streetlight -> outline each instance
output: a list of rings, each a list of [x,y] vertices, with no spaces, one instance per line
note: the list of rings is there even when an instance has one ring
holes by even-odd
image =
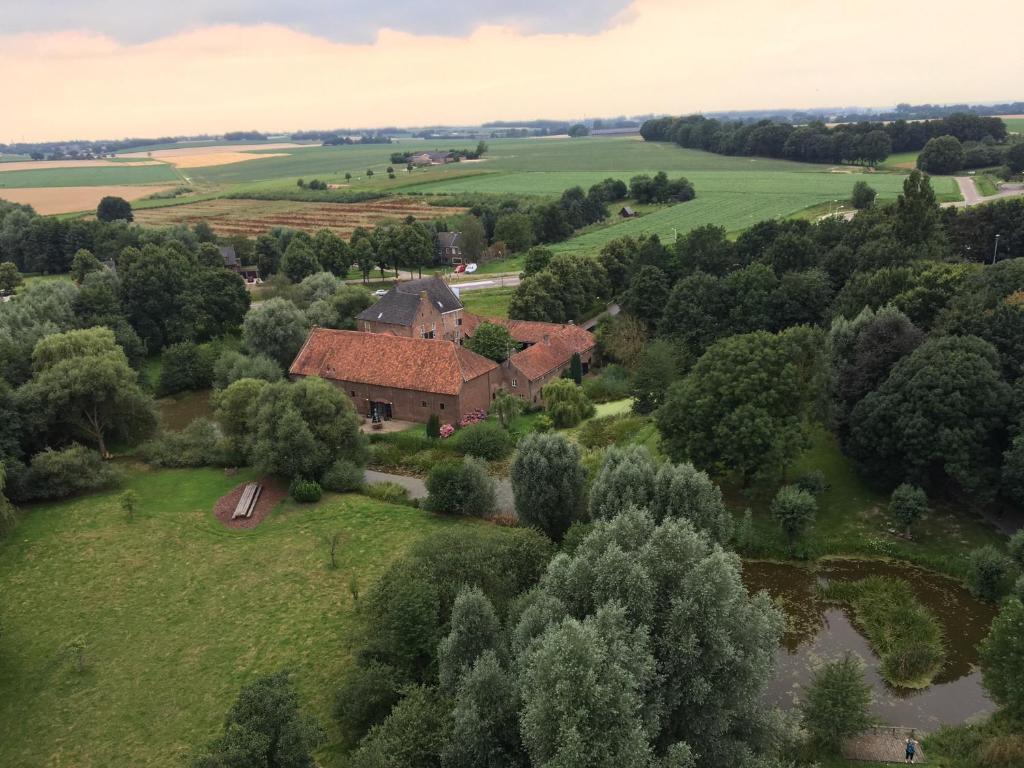
[[[998,251],[999,242],[1001,235],[997,233],[995,236],[995,242],[993,254],[993,259],[992,264],[994,265],[996,262]]]

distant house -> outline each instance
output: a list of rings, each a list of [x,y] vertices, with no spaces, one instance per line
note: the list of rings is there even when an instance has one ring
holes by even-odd
[[[439,232],[437,236],[436,261],[440,264],[452,266],[462,264],[463,262],[463,255],[460,243],[461,236],[461,232]]]
[[[235,250],[233,246],[220,246],[218,249],[223,260],[224,266],[242,276],[246,283],[256,283],[259,279],[259,269],[255,265],[243,266],[238,259]]]
[[[623,218],[630,218],[637,217],[639,214],[635,210],[628,206],[623,206],[620,210],[619,215]]]
[[[396,419],[424,422],[434,413],[444,422],[454,423],[470,411],[487,409],[503,382],[502,372],[497,364],[453,342],[314,327],[288,372],[293,379],[316,375],[337,386],[346,393],[359,413],[371,419]]]
[[[454,160],[452,154],[447,152],[426,151],[424,152],[416,153],[409,156],[408,162],[416,166],[444,165]]]
[[[435,276],[400,283],[392,288],[372,306],[360,313],[356,318],[358,329],[363,332],[427,339],[441,339],[462,343],[463,304],[443,279]]]

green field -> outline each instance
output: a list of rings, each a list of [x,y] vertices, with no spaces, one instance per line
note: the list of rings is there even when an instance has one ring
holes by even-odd
[[[23,170],[0,172],[0,188],[27,188],[148,184],[163,182],[168,183],[179,182],[180,178],[174,167],[168,164],[136,165],[121,164],[124,167],[110,166],[93,166],[77,168],[62,168]]]
[[[1009,132],[1021,134],[1024,133],[1024,117],[1017,117],[1013,118],[1003,118]]]
[[[0,546],[0,622],[0,723],[5,723],[0,745],[0,764],[7,768],[99,768],[109,766],[182,766],[188,753],[214,736],[240,687],[255,676],[288,667],[295,673],[303,699],[328,728],[331,745],[339,741],[329,716],[332,692],[348,660],[355,621],[349,578],[356,577],[364,596],[374,578],[412,542],[442,528],[480,523],[434,516],[406,507],[389,506],[360,496],[330,496],[313,507],[287,503],[253,531],[227,531],[210,513],[219,496],[252,476],[249,470],[230,478],[218,469],[152,471],[134,470],[125,486],[138,492],[142,503],[133,521],[126,520],[116,504],[116,491],[30,509],[14,535]],[[329,569],[325,535],[343,533],[338,570]],[[67,655],[67,645],[78,638],[85,643],[86,670],[77,672]],[[320,765],[339,766],[337,750],[327,746]]]
[[[462,303],[467,311],[485,317],[507,317],[509,304],[516,289],[512,287],[498,287],[462,292],[461,297]]]

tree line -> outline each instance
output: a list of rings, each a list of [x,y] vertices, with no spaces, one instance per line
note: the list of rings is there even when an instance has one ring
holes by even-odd
[[[873,165],[883,161],[891,154],[923,149],[929,140],[941,136],[952,136],[962,142],[1005,141],[1008,133],[1001,118],[959,113],[941,119],[913,122],[901,119],[886,123],[866,122],[830,126],[818,121],[799,126],[770,120],[747,122],[710,119],[700,115],[655,118],[645,122],[639,131],[646,141],[670,141],[684,147],[728,155],[751,155],[820,163],[861,163]]]

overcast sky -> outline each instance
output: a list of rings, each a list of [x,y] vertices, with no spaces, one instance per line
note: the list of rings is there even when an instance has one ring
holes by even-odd
[[[0,0],[0,141],[169,135],[244,129],[272,130],[477,122],[496,119],[560,118],[706,110],[1024,99],[1024,59],[1020,42],[992,34],[992,18],[1005,30],[1024,30],[1024,4],[1016,0],[977,0],[968,6],[943,0],[561,0],[427,2],[423,0],[311,0],[162,0],[50,0],[36,5]]]

